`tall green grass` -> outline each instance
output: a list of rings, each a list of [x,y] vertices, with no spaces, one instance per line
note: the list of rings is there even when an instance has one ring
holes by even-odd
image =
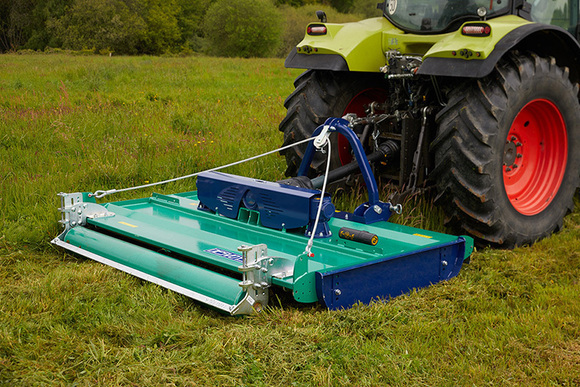
[[[56,231],[57,193],[122,188],[184,175],[229,163],[279,147],[283,139],[276,126],[284,115],[283,100],[292,88],[292,79],[298,72],[284,69],[280,60],[204,59],[195,58],[171,59],[145,57],[131,58],[55,56],[4,56],[1,61],[0,108],[3,129],[0,135],[0,161],[2,229],[8,243],[24,242],[38,247],[44,245]],[[283,178],[284,159],[272,156],[266,159],[228,169],[233,173],[270,179]],[[159,191],[193,190],[195,181],[188,180],[155,189]],[[127,195],[147,196],[152,190]]]
[[[284,115],[283,100],[293,90],[292,81],[300,71],[283,69],[283,60],[257,60],[190,58],[32,56],[0,55],[0,385],[282,385],[426,385],[560,385],[580,385],[580,201],[561,232],[530,247],[510,251],[490,250],[477,251],[456,279],[391,300],[331,313],[313,305],[297,305],[288,295],[278,292],[270,309],[260,315],[240,318],[225,317],[184,297],[83,258],[74,257],[48,244],[59,231],[56,193],[118,188],[166,179],[221,165],[279,147],[283,139],[276,127]],[[430,203],[430,197],[409,197],[399,222],[441,231],[444,214]],[[274,155],[227,171],[272,180],[283,178],[284,158]],[[153,190],[166,193],[194,189],[194,181],[188,180],[146,190],[115,195],[110,200],[148,196]],[[366,197],[365,191],[353,191],[339,199],[338,207],[353,207]]]

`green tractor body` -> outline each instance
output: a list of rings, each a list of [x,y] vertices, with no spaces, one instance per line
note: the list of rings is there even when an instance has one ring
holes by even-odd
[[[395,2],[407,4],[407,8],[421,10],[429,15],[434,11],[425,12],[428,7],[444,8],[448,3],[460,3],[465,13],[457,17],[454,22],[450,20],[445,28],[427,30],[417,22],[413,23],[412,19],[422,20],[417,12],[407,13],[409,20],[398,26],[396,21],[402,19],[393,17],[404,10],[395,9],[395,14],[389,15],[387,0],[385,16],[348,24],[314,23],[308,25],[304,39],[289,56],[286,63],[287,67],[325,70],[367,72],[378,72],[385,64],[385,53],[394,50],[406,55],[420,55],[425,65],[419,73],[427,75],[478,77],[487,75],[465,70],[480,67],[489,72],[501,56],[527,39],[537,39],[537,35],[549,34],[554,41],[549,47],[539,46],[539,50],[557,55],[578,55],[580,48],[571,34],[576,34],[578,19],[578,1],[551,1],[552,7],[533,6],[534,13],[527,2],[521,2],[519,7],[510,12],[510,6],[506,5],[490,15],[487,7],[479,7],[475,2],[447,1],[430,2],[409,0]],[[485,18],[477,16],[477,9],[486,9]],[[429,17],[422,17],[423,22],[431,23]],[[486,3],[489,7],[489,2],[483,0],[476,3]],[[539,20],[552,24],[544,24],[533,20]]]
[[[396,50],[403,54],[420,55],[424,61],[434,58],[440,58],[473,60],[481,62],[489,57],[497,44],[503,37],[517,28],[529,24],[526,20],[511,15],[489,20],[485,24],[495,33],[483,38],[463,35],[461,30],[439,34],[426,35],[408,34],[396,27],[385,18],[368,19],[357,23],[339,24],[324,24],[314,23],[308,26],[308,30],[326,28],[326,35],[314,35],[307,33],[306,37],[291,54],[286,63],[287,67],[303,67],[332,70],[367,72],[378,72],[381,67],[385,65],[385,52]],[[478,53],[478,56],[456,55],[463,50],[473,53]],[[481,27],[483,23],[474,22],[464,24],[468,26]]]
[[[464,0],[388,0],[378,5],[384,16],[346,24],[327,23],[324,12],[317,12],[320,21],[308,24],[305,37],[286,59],[286,67],[307,69],[295,82],[296,90],[286,100],[287,115],[280,125],[287,144],[306,137],[329,116],[346,116],[369,154],[377,151],[386,140],[400,143],[400,157],[393,162],[374,162],[376,179],[399,186],[400,193],[394,200],[418,189],[433,185],[438,188],[437,202],[444,206],[449,226],[472,235],[482,244],[509,247],[531,243],[560,229],[564,215],[573,208],[573,198],[580,181],[580,108],[578,102],[578,83],[580,79],[579,0]],[[352,154],[347,142],[336,136],[331,168],[351,172]],[[289,176],[296,175],[304,150],[298,147],[285,152]],[[323,174],[325,159],[321,156],[312,161],[310,176]],[[341,178],[336,184],[352,184],[353,175],[336,173]]]

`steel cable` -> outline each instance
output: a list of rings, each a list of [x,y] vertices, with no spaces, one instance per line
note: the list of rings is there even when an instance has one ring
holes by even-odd
[[[312,137],[274,150],[258,155],[235,162],[225,165],[179,177],[158,182],[120,189],[102,190],[98,190],[93,193],[89,194],[89,196],[93,196],[97,198],[103,198],[103,197],[111,194],[135,190],[146,188],[169,183],[185,179],[194,177],[202,173],[215,171],[223,169],[257,159],[274,153],[279,152],[304,143],[315,140]]]

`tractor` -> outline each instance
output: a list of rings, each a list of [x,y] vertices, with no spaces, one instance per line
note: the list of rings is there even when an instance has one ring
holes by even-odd
[[[304,38],[286,58],[285,67],[306,69],[294,82],[295,90],[285,101],[287,114],[278,127],[284,134],[284,144],[290,144],[309,137],[329,117],[344,117],[363,145],[378,182],[399,187],[394,202],[424,187],[436,187],[435,202],[444,208],[447,225],[461,233],[472,235],[478,244],[506,248],[530,244],[562,228],[563,217],[573,209],[573,199],[580,182],[580,107],[578,97],[580,75],[579,0],[388,0],[378,4],[383,16],[352,23],[330,24],[324,11],[317,11],[318,21],[308,24]],[[337,185],[349,185],[356,180],[353,151],[343,135],[332,134],[331,173]],[[284,150],[288,177],[297,175],[307,145]],[[313,177],[324,174],[327,157],[318,151],[310,164],[307,175]],[[385,143],[396,144],[398,155],[387,162],[381,155]]]

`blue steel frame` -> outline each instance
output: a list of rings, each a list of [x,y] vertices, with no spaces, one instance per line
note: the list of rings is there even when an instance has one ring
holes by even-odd
[[[392,298],[416,289],[422,288],[457,276],[463,264],[466,246],[466,238],[460,237],[455,241],[425,249],[346,268],[325,272],[316,272],[316,289],[319,302],[331,310],[351,307],[359,302],[367,304],[373,300],[386,299]]]
[[[367,158],[362,144],[356,135],[349,127],[349,121],[342,118],[328,118],[323,125],[319,126],[313,133],[313,137],[318,136],[326,126],[331,133],[335,132],[342,135],[348,140],[353,151],[368,191],[368,202],[361,204],[348,219],[361,223],[368,224],[380,221],[388,221],[392,211],[390,203],[384,203],[379,200],[379,192],[376,181]],[[314,156],[315,148],[312,140],[308,145],[297,174],[299,176],[306,176]],[[334,215],[343,219],[345,213]]]

